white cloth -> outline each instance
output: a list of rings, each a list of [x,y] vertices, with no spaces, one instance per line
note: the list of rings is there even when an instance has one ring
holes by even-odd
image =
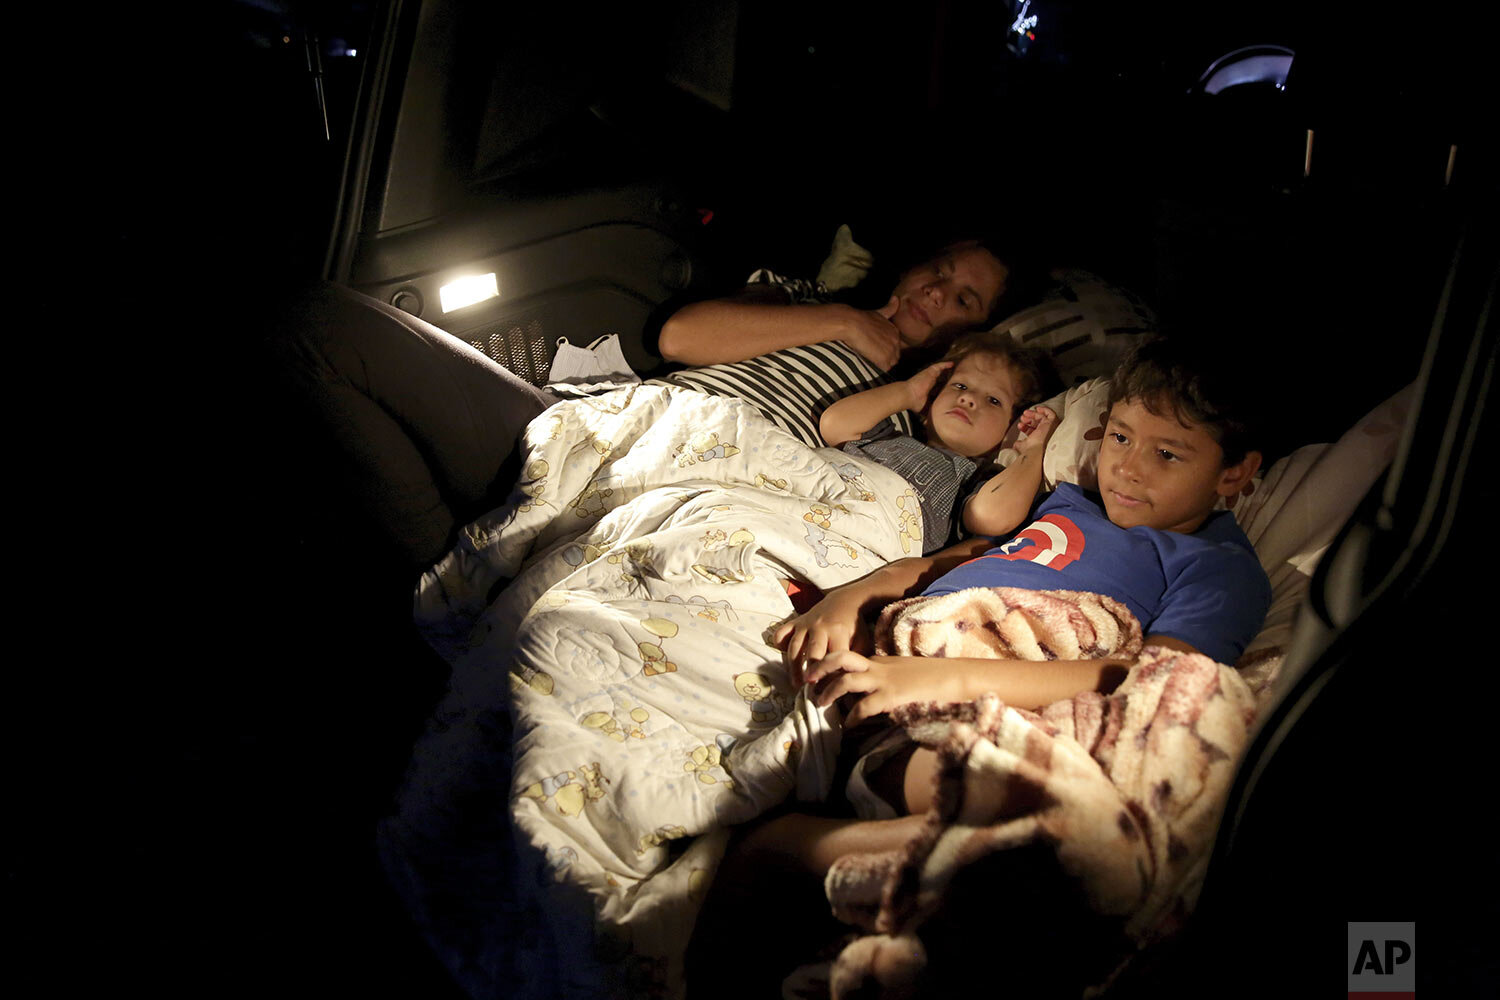
[[[573,346],[566,338],[559,338],[556,352],[548,376],[549,385],[555,383],[637,382],[641,381],[624,358],[617,334],[609,334],[593,341],[587,349]]]

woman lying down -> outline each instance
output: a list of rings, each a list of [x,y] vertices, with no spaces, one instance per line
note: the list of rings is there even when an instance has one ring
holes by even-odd
[[[696,951],[694,993],[784,975],[801,950],[739,919],[734,882],[765,888],[774,873],[840,874],[839,861],[906,845],[921,828],[944,755],[894,732],[867,747],[845,744],[843,733],[911,702],[976,702],[963,721],[1002,755],[1023,744],[1011,765],[992,759],[992,773],[1018,775],[1037,764],[1027,741],[1055,740],[1054,765],[1073,755],[1063,783],[1037,777],[1061,812],[1030,817],[1095,907],[1143,936],[1176,904],[1166,863],[1197,857],[1212,791],[1183,805],[1172,787],[1212,785],[1202,760],[1206,718],[1246,721],[1249,699],[1226,666],[1256,633],[1270,590],[1250,547],[1229,515],[1210,513],[1218,497],[1236,494],[1260,463],[1227,396],[1168,344],[1146,347],[1117,373],[1100,462],[1098,498],[1065,484],[1032,509],[1052,415],[1033,410],[1022,458],[971,496],[961,514],[1012,540],[967,564],[950,555],[904,560],[922,536],[912,484],[866,455],[803,446],[744,404],[668,387],[643,386],[555,407],[526,430],[526,477],[511,503],[466,528],[459,546],[422,579],[417,619],[454,667],[452,689],[416,753],[398,814],[381,831],[387,868],[449,966],[474,995],[678,996],[684,991],[684,952],[711,884],[715,894],[701,928],[735,931]],[[1120,739],[1153,718],[1143,699],[1167,712],[1186,707],[1197,748],[1183,755],[1172,742]],[[860,896],[858,872],[843,871],[856,897],[831,897],[842,920],[889,932],[907,925]],[[855,652],[859,611],[919,591],[942,569],[921,600],[888,608],[875,638],[879,657]],[[853,818],[788,813],[746,828],[793,797],[813,804],[847,796]],[[788,578],[829,594],[812,610],[789,621]],[[714,881],[732,827],[744,827],[718,886]],[[1040,716],[1000,712],[999,702],[1027,711],[1062,704]],[[1136,786],[1171,771],[1166,791]],[[839,775],[841,758],[859,757],[847,782]]]

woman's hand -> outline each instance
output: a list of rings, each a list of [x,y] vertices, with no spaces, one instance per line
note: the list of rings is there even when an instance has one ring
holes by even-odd
[[[905,382],[909,394],[908,409],[920,412],[926,408],[934,388],[944,373],[954,367],[954,362],[943,361],[926,367]]]
[[[870,718],[907,703],[921,701],[953,702],[966,699],[962,671],[956,671],[945,659],[916,657],[868,657],[849,650],[832,653],[813,664],[806,670],[806,682],[815,688],[812,699],[821,708],[848,694],[863,693],[845,717],[843,724],[846,729],[851,729]]]
[[[773,642],[782,647],[784,660],[793,688],[801,686],[808,663],[820,660],[831,653],[856,649],[871,650],[873,646],[868,628],[859,614],[864,600],[862,596],[835,592],[826,596],[806,612],[782,624],[772,636]]]
[[[839,310],[843,331],[838,338],[882,371],[887,371],[897,363],[902,346],[900,333],[891,322],[899,306],[899,301],[894,295],[885,306],[877,310],[865,311],[842,305],[828,306]]]

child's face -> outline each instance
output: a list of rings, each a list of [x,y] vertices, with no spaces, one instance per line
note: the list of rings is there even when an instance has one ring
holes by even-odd
[[[1203,524],[1220,496],[1230,496],[1240,490],[1259,465],[1259,454],[1252,453],[1236,466],[1225,466],[1223,449],[1202,425],[1184,426],[1163,406],[1166,416],[1153,413],[1138,399],[1118,401],[1109,413],[1099,459],[1098,485],[1109,520],[1122,528],[1141,526],[1184,533],[1194,532]]]
[[[998,448],[1011,423],[1015,400],[1019,395],[1015,374],[1002,358],[984,354],[973,354],[960,361],[950,374],[947,383],[930,404],[927,423],[931,439],[958,454],[973,457],[991,452]]]

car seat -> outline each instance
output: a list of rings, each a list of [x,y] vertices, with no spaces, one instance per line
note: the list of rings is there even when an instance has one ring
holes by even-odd
[[[1463,712],[1464,705],[1489,706],[1497,686],[1485,661],[1489,582],[1497,547],[1479,518],[1495,500],[1493,461],[1500,421],[1491,402],[1496,350],[1494,299],[1500,244],[1492,190],[1470,219],[1455,221],[1456,247],[1424,352],[1414,408],[1394,462],[1320,562],[1280,676],[1277,697],[1264,714],[1231,791],[1196,915],[1174,946],[1118,983],[1111,996],[1260,995],[1273,988],[1338,989],[1348,922],[1419,921],[1424,929],[1423,984],[1446,984],[1458,995],[1479,994],[1481,937],[1495,922],[1494,869],[1486,826],[1463,817],[1464,804],[1476,800],[1471,771],[1484,757],[1487,724]]]

